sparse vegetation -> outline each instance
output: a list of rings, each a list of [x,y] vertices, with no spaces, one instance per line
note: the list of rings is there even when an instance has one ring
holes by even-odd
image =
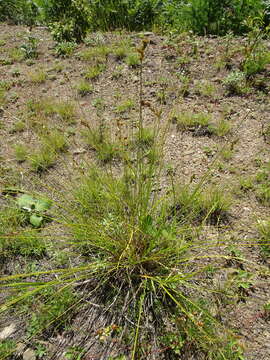
[[[0,359],[85,360],[91,357],[101,359],[185,359],[199,357],[203,360],[241,360],[268,357],[265,341],[269,319],[269,294],[268,283],[270,195],[268,123],[267,117],[269,78],[267,13],[258,16],[264,5],[258,0],[243,1],[241,8],[238,1],[159,1],[155,0],[99,1],[24,1],[27,11],[19,13],[20,2],[2,0],[0,4],[0,18],[27,24],[27,28],[0,22],[0,62],[3,69],[0,84],[0,285]]]

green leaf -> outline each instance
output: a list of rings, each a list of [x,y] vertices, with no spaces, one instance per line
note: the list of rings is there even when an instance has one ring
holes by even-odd
[[[37,214],[32,214],[30,217],[30,222],[33,226],[38,228],[39,227],[41,226],[43,219],[43,217],[41,216],[35,215]]]
[[[29,211],[33,211],[31,210],[35,209],[35,199],[34,199],[29,195],[25,194],[21,196],[17,199],[18,206],[22,209]]]
[[[38,199],[40,200],[36,200],[35,207],[36,211],[40,212],[44,212],[50,208],[52,203],[50,200],[42,199]]]

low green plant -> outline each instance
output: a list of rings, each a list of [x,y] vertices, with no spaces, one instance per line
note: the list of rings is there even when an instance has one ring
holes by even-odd
[[[28,214],[17,205],[11,202],[6,206],[4,207],[4,211],[1,211],[0,216],[0,223],[1,227],[0,234],[0,248],[3,259],[16,256],[33,257],[38,258],[43,256],[46,252],[46,247],[43,239],[39,237],[35,230],[25,228],[29,223],[29,218]]]
[[[81,51],[78,55],[78,56],[81,60],[94,62],[96,64],[103,64],[106,62],[107,58],[111,51],[111,48],[105,45],[100,45],[95,47]]]
[[[63,42],[57,43],[55,47],[55,52],[56,56],[65,58],[73,55],[76,48],[76,43],[72,42],[65,41]]]
[[[31,317],[28,324],[27,331],[28,335],[30,338],[36,335],[39,335],[43,333],[50,334],[48,333],[53,333],[57,330],[63,329],[67,327],[72,317],[72,306],[76,300],[76,296],[70,288],[64,287],[53,293],[50,289],[46,290],[43,296],[43,302],[41,302],[35,306],[38,310]],[[55,323],[55,319],[57,319],[57,326]]]
[[[15,122],[10,130],[10,133],[17,133],[22,132],[26,129],[26,125],[24,121],[18,120],[19,121]]]
[[[76,89],[78,94],[79,95],[83,97],[93,92],[93,85],[88,82],[84,80],[82,80],[76,85]]]
[[[228,95],[242,95],[248,92],[248,89],[245,76],[245,73],[240,71],[232,71],[222,82],[225,87],[226,91]]]
[[[42,146],[39,150],[30,154],[29,157],[31,168],[34,172],[41,173],[48,170],[49,168],[53,167],[56,161],[56,155],[55,153],[51,151],[51,149],[46,146]]]
[[[38,45],[38,39],[35,37],[30,35],[26,38],[26,42],[25,43],[21,45],[20,49],[23,51],[24,57],[26,59],[37,59],[38,57],[38,53],[37,49]]]
[[[205,80],[201,80],[203,81],[197,81],[199,82],[195,83],[195,92],[199,94],[200,95],[207,97],[212,97],[216,95],[216,88],[212,82]]]
[[[67,150],[68,146],[67,138],[66,137],[61,131],[57,130],[51,130],[46,134],[41,135],[42,145],[52,152],[57,153],[65,152]]]
[[[115,56],[117,60],[122,60],[126,58],[129,54],[131,49],[131,45],[129,40],[129,39],[116,44],[115,48],[113,49],[113,53]]]
[[[140,64],[140,60],[138,54],[134,52],[135,53],[129,53],[125,58],[125,62],[128,66],[133,68],[138,66]]]
[[[261,239],[260,238],[261,246],[260,244],[261,248],[262,254],[266,256],[270,256],[270,222],[267,218],[267,220],[259,220],[258,223],[258,229]]]
[[[29,75],[30,82],[34,84],[40,84],[45,83],[46,79],[47,81],[48,76],[46,71],[42,69],[39,70],[34,72],[30,72]]]
[[[116,112],[121,114],[129,111],[133,108],[134,108],[134,101],[132,99],[128,99],[124,101],[120,104],[116,106],[115,110]]]
[[[268,35],[270,30],[270,26],[264,27],[264,14],[262,13],[257,18],[248,17],[245,22],[245,23],[249,30],[247,38],[247,43],[244,48],[244,58],[241,64],[241,67],[243,71],[248,78],[264,70],[266,65],[270,63],[270,53],[267,47],[264,43],[264,38]]]
[[[218,136],[222,137],[228,135],[230,132],[232,127],[231,123],[227,120],[223,118],[222,118],[213,126],[212,127],[213,133]]]
[[[14,146],[14,153],[16,161],[21,162],[25,162],[23,161],[27,160],[28,154],[28,148],[23,144],[19,144]]]
[[[10,358],[11,355],[15,352],[16,348],[16,342],[13,340],[2,340],[0,344],[0,358],[2,359],[6,359]]]
[[[233,156],[233,148],[232,150],[231,146],[226,146],[225,148],[224,146],[220,152],[220,155],[221,157],[224,161],[229,160],[231,160]]]
[[[188,112],[178,113],[174,110],[171,115],[171,119],[172,123],[176,124],[178,130],[183,131],[193,131],[199,128],[209,129],[210,132],[210,124],[211,116],[207,113],[198,113]]]
[[[18,205],[21,210],[25,212],[26,215],[25,218],[28,219],[30,224],[37,228],[41,226],[44,222],[46,217],[45,215],[46,211],[50,209],[51,205],[51,201],[50,201],[46,199],[36,199],[29,195],[25,194],[24,194],[19,197],[16,199]]]
[[[84,72],[84,75],[85,79],[90,80],[92,80],[98,78],[101,73],[105,70],[105,65],[103,64],[98,64],[87,68]]]
[[[88,128],[82,132],[82,135],[86,144],[87,144],[89,148],[95,150],[97,157],[102,163],[106,163],[110,162],[114,159],[121,157],[121,145],[117,142],[111,140],[109,135],[106,130],[96,129],[98,130]]]

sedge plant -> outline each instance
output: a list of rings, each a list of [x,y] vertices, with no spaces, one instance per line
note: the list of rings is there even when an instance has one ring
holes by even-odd
[[[204,178],[193,188],[177,187],[172,174],[167,188],[156,191],[156,184],[161,181],[165,168],[162,154],[171,121],[162,122],[162,112],[143,99],[143,63],[148,42],[144,39],[137,51],[140,63],[139,73],[140,81],[138,118],[135,131],[132,126],[122,138],[121,158],[117,167],[110,164],[99,163],[81,166],[73,177],[64,196],[62,189],[58,197],[54,188],[54,204],[50,213],[51,224],[40,230],[34,229],[36,234],[46,236],[46,242],[53,245],[53,249],[65,249],[70,261],[54,268],[0,277],[0,287],[8,294],[0,307],[0,314],[10,311],[20,312],[21,303],[31,316],[26,317],[26,342],[36,341],[46,334],[64,333],[72,324],[72,319],[80,319],[80,327],[68,348],[75,348],[79,343],[86,360],[94,346],[100,359],[108,359],[115,354],[122,359],[153,359],[161,357],[176,359],[190,351],[199,352],[209,359],[241,359],[243,351],[232,332],[221,324],[212,310],[216,289],[210,287],[204,276],[209,268],[209,261],[226,260],[233,255],[222,254],[210,253],[213,246],[207,239],[203,244],[198,234],[200,227],[207,223],[220,222],[231,206],[219,190],[204,192]],[[155,121],[151,131],[145,126],[144,115],[145,106],[154,115]],[[0,234],[0,241],[9,237],[8,231]],[[60,358],[64,353],[50,354],[51,358]],[[153,153],[159,153],[159,161],[154,157]],[[128,136],[132,141],[125,141]],[[13,347],[6,356],[13,352]]]

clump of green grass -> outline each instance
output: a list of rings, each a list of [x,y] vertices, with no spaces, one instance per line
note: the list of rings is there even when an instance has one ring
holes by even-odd
[[[207,113],[199,113],[187,112],[179,113],[173,112],[171,115],[171,121],[176,124],[178,130],[183,131],[193,131],[199,128],[201,128],[205,129],[209,131],[209,133],[212,132],[210,128],[210,125],[211,115]]]
[[[45,98],[40,100],[31,99],[27,104],[27,108],[30,113],[31,117],[38,127],[40,121],[41,122],[46,122],[50,117],[54,116],[57,118],[70,125],[76,123],[76,113],[75,104],[71,101],[65,101],[57,102],[49,98]],[[37,116],[39,118],[39,122],[37,120]]]
[[[36,84],[40,84],[45,83],[48,77],[47,72],[41,69],[39,70],[34,72],[30,72],[29,75],[29,79],[31,83]]]
[[[76,85],[76,89],[79,95],[83,97],[93,92],[93,85],[86,81],[82,80]]]
[[[199,81],[195,83],[195,92],[199,94],[200,95],[207,97],[214,97],[216,94],[216,88],[214,84],[209,81],[205,80],[200,81],[199,79]]]
[[[230,133],[232,125],[231,124],[229,121],[223,118],[222,118],[213,126],[212,127],[213,133],[218,136],[222,137],[228,135]]]
[[[90,149],[95,150],[97,157],[102,163],[106,163],[110,162],[114,159],[121,158],[121,144],[115,141],[111,140],[107,132],[100,129],[90,129],[88,128],[82,132],[82,135],[86,144],[87,144]]]
[[[262,254],[265,256],[270,256],[270,222],[267,218],[267,220],[262,220],[258,221],[258,228],[261,238],[261,245],[260,243]]]
[[[124,113],[130,111],[133,107],[134,109],[134,101],[132,99],[128,99],[124,101],[120,104],[116,106],[115,110],[116,112],[122,114],[120,113]]]
[[[98,78],[101,73],[105,70],[105,65],[103,64],[96,64],[98,65],[91,66],[86,69],[84,73],[84,75],[85,79],[90,80],[92,80]]]
[[[52,152],[58,153],[66,151],[68,147],[67,139],[65,135],[61,132],[58,130],[51,130],[48,134],[44,135],[41,136],[42,142],[45,147],[46,147]]]
[[[0,358],[4,359],[8,358],[15,352],[16,348],[16,342],[14,340],[10,340],[9,339],[1,341],[0,348]]]
[[[207,243],[207,255],[202,254],[202,240],[193,229],[198,224],[210,223],[215,224],[225,220],[230,207],[228,198],[221,189],[203,187],[203,181],[195,187],[187,184],[183,190],[176,187],[171,173],[171,185],[161,193],[156,188],[162,185],[160,175],[164,169],[163,159],[154,162],[147,156],[152,149],[158,149],[162,153],[168,126],[153,129],[155,136],[145,127],[142,112],[143,97],[141,89],[136,130],[130,129],[138,146],[130,147],[124,136],[119,136],[119,145],[121,152],[121,162],[118,167],[83,164],[68,185],[68,191],[61,191],[60,199],[53,208],[57,231],[60,224],[64,234],[60,241],[71,248],[74,257],[66,268],[8,276],[2,279],[4,286],[9,285],[13,290],[20,289],[20,293],[4,306],[6,310],[20,301],[33,297],[40,311],[31,317],[28,327],[29,338],[38,334],[52,334],[53,328],[61,332],[71,321],[73,313],[83,305],[83,315],[90,311],[93,320],[83,329],[97,335],[92,340],[99,345],[101,358],[111,356],[106,339],[117,338],[120,347],[131,344],[126,352],[130,358],[145,358],[154,351],[166,348],[164,358],[186,356],[186,349],[203,354],[214,359],[238,359],[241,351],[231,333],[211,315],[210,310],[214,304],[213,293],[220,292],[202,285],[206,270],[202,258],[212,259]],[[109,125],[105,124],[101,105],[97,110],[101,122],[91,130],[89,125],[83,135],[102,160],[113,158],[111,150],[107,152],[107,145],[115,145],[110,134]],[[147,42],[143,41],[139,50],[140,78],[142,78],[142,66]],[[49,294],[39,305],[37,294],[49,290]],[[195,124],[208,125],[209,119],[195,117]],[[157,117],[155,124],[161,127],[161,111],[153,110]],[[55,245],[57,239],[53,230],[47,235]],[[31,288],[25,285],[21,278],[31,278]],[[63,293],[69,288],[74,289],[71,293]],[[55,112],[54,104],[49,110]]]
[[[213,224],[218,224],[219,222],[226,221],[228,217],[228,212],[230,208],[232,201],[228,195],[226,195],[222,189],[213,186],[205,189],[197,189],[193,190],[190,186],[184,185],[186,186],[180,185],[182,186],[177,186],[174,192],[174,204],[171,210],[172,215],[176,216],[180,222],[197,223],[201,223],[205,222]]]
[[[102,64],[106,62],[107,58],[111,51],[111,48],[107,46],[103,45],[100,45],[80,52],[78,55],[81,60],[87,61],[91,61],[97,64]]]
[[[18,133],[22,132],[26,129],[26,125],[24,121],[18,120],[17,123],[16,121],[10,130],[10,133]]]
[[[57,43],[55,47],[55,55],[59,57],[64,57],[62,58],[70,57],[73,55],[77,45],[73,42],[59,42],[61,43]]]
[[[122,60],[128,56],[130,54],[131,50],[131,44],[129,39],[122,41],[119,43],[115,44],[115,46],[113,50],[113,54],[114,54],[117,60]]]
[[[136,146],[144,148],[150,148],[154,145],[155,139],[155,134],[153,129],[147,128],[143,128],[141,133],[139,133],[139,132],[135,134],[135,140],[134,142]]]
[[[21,144],[19,144],[14,146],[14,153],[16,161],[20,162],[24,162],[27,159],[28,155],[28,149],[25,145]]]
[[[35,152],[29,155],[29,159],[31,167],[31,168],[34,172],[41,173],[46,171],[50,168],[54,166],[56,161],[56,153],[46,146],[42,146],[40,149]]]
[[[6,258],[17,256],[32,257],[36,258],[44,256],[46,252],[46,247],[44,241],[39,237],[37,232],[30,229],[26,228],[26,218],[24,213],[16,206],[12,206],[12,203],[9,203],[0,214],[0,248],[2,256]]]
[[[125,62],[129,67],[133,68],[139,66],[140,62],[140,59],[138,54],[134,52],[135,53],[130,53],[126,56],[124,60],[125,60]]]
[[[239,71],[234,71],[229,74],[228,75],[222,82],[225,87],[226,91],[228,95],[241,95],[246,94],[249,90],[249,89],[246,82],[246,78],[244,73]]]

